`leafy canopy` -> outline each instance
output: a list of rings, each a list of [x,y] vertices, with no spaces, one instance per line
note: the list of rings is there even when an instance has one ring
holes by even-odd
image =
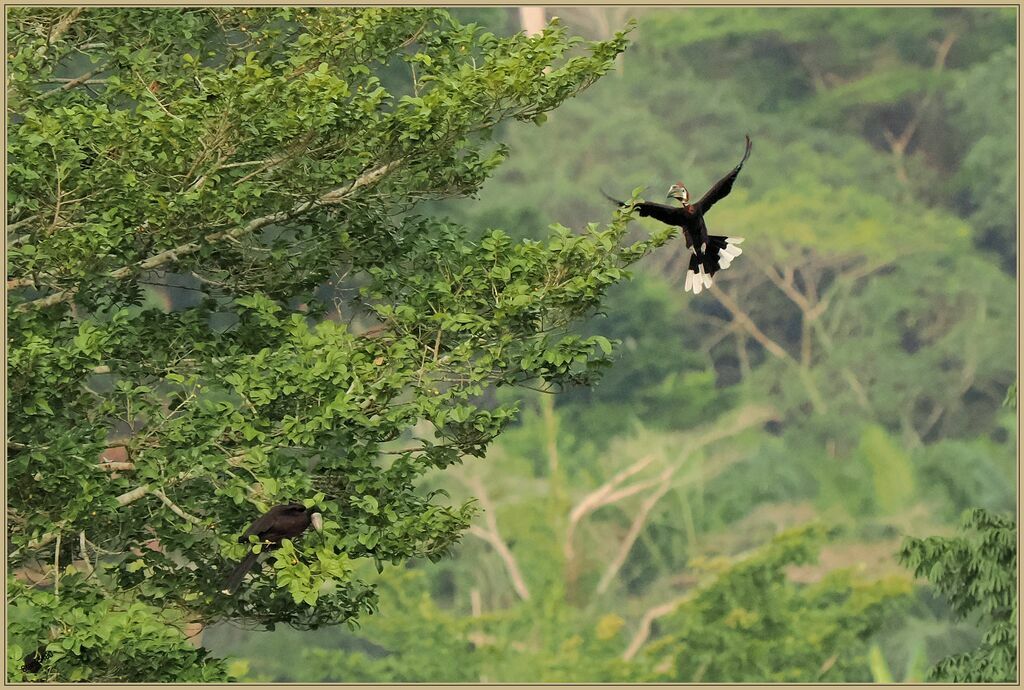
[[[607,288],[627,277],[626,267],[669,238],[666,231],[630,245],[623,242],[628,215],[576,233],[557,226],[542,241],[516,242],[499,229],[482,233],[411,213],[419,200],[474,193],[506,153],[489,139],[497,123],[536,120],[601,77],[625,46],[624,34],[582,47],[554,23],[538,35],[502,38],[456,21],[441,10],[387,8],[209,9],[21,8],[10,12],[10,286],[9,491],[11,603],[20,614],[10,628],[12,680],[218,680],[226,671],[186,644],[178,629],[228,619],[262,627],[282,623],[304,628],[355,620],[376,607],[374,587],[354,567],[363,558],[378,567],[416,557],[439,558],[460,537],[474,510],[419,488],[423,474],[478,455],[515,415],[516,403],[494,404],[493,389],[537,380],[551,386],[591,381],[610,359],[610,340],[571,334],[571,324],[597,308]],[[326,511],[325,537],[286,541],[277,552],[272,575],[259,573],[235,598],[219,593],[225,570],[246,551],[234,538],[264,509],[289,500],[315,501]],[[39,671],[21,661],[41,649]],[[154,285],[172,304],[153,303]],[[124,459],[101,463],[116,446]]]

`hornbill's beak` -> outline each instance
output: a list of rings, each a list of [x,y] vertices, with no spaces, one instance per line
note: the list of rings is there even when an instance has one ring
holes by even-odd
[[[313,512],[310,517],[312,526],[317,533],[322,533],[323,529],[323,520],[322,516],[320,512]]]

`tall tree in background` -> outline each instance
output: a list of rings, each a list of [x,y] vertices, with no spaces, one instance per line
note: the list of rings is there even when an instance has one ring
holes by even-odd
[[[622,33],[567,56],[577,41],[553,24],[534,36],[497,37],[439,11],[416,9],[20,9],[9,12],[9,260],[10,318],[8,483],[10,643],[11,680],[192,681],[225,679],[225,669],[188,643],[180,630],[225,619],[262,627],[282,623],[307,628],[354,620],[375,608],[374,586],[354,574],[354,562],[400,563],[414,556],[436,558],[458,540],[474,511],[419,489],[420,476],[482,452],[515,414],[515,405],[487,403],[492,388],[538,380],[550,385],[592,381],[611,353],[607,339],[571,335],[570,324],[596,309],[607,287],[625,278],[624,268],[666,239],[667,233],[624,246],[625,218],[575,234],[558,227],[542,242],[516,242],[496,229],[471,242],[464,228],[409,214],[419,200],[474,193],[506,153],[489,138],[503,120],[542,121],[545,114],[604,75],[626,43]],[[326,516],[324,539],[285,540],[272,565],[234,597],[220,593],[225,569],[247,549],[235,539],[253,518],[277,502],[316,500]],[[147,285],[184,285],[196,295],[187,308],[171,311],[141,307]],[[123,446],[121,462],[102,461],[114,438]]]

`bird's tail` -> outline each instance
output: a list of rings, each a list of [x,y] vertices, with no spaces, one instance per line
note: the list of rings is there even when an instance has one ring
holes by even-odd
[[[705,247],[703,264],[699,261],[695,251],[691,255],[686,276],[684,290],[698,294],[706,288],[710,288],[712,284],[712,277],[715,273],[728,267],[734,259],[742,253],[742,249],[738,246],[745,238],[708,235],[708,243]]]
[[[243,580],[245,576],[252,568],[255,564],[258,558],[258,554],[250,551],[246,556],[235,568],[226,580],[222,591],[226,594],[233,594]]]

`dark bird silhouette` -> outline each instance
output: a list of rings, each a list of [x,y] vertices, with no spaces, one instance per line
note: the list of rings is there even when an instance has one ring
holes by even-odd
[[[751,152],[752,142],[747,134],[745,153],[737,166],[712,186],[708,192],[694,204],[689,203],[690,194],[682,182],[675,183],[669,189],[667,197],[676,199],[681,203],[679,207],[645,201],[634,204],[640,216],[653,218],[666,224],[682,227],[687,247],[692,251],[684,288],[698,294],[713,283],[711,278],[717,271],[727,268],[734,259],[743,252],[739,245],[745,238],[709,235],[704,216],[714,204],[729,194],[741,169]],[[611,196],[601,190],[605,197],[623,207],[630,205]]]
[[[49,653],[46,649],[45,644],[24,656],[22,661],[23,665],[23,672],[30,674],[38,674],[42,669],[43,662],[47,659]]]
[[[238,543],[248,543],[250,535],[256,535],[263,546],[262,551],[268,551],[277,548],[283,539],[296,537],[301,534],[312,524],[317,533],[322,531],[322,517],[318,507],[305,508],[301,503],[288,503],[274,506],[254,521],[238,539]],[[251,550],[235,568],[226,580],[222,591],[227,594],[232,594],[242,582],[245,576],[255,564],[259,555]]]

